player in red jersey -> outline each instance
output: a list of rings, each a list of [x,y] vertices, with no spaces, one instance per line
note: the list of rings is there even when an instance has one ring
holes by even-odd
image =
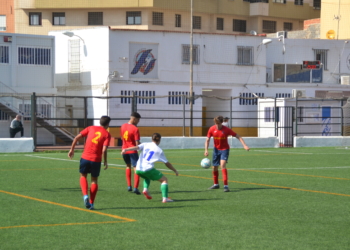
[[[215,125],[209,128],[207,135],[207,138],[205,144],[205,150],[204,155],[209,156],[208,149],[211,137],[213,137],[214,143],[214,148],[212,161],[213,167],[213,172],[214,185],[208,189],[219,189],[218,176],[219,178],[218,167],[219,165],[222,171],[224,184],[224,192],[229,192],[228,183],[228,176],[226,166],[227,160],[228,162],[229,152],[230,148],[228,142],[228,136],[232,136],[237,138],[242,144],[245,150],[249,151],[250,149],[245,143],[242,137],[241,137],[228,127],[222,125],[223,121],[223,116],[216,116],[214,120]]]
[[[136,127],[139,122],[141,117],[139,113],[133,112],[130,117],[129,122],[122,125],[120,130],[120,134],[123,142],[122,149],[126,149],[126,148],[138,146],[140,143],[140,136],[139,129]],[[123,155],[124,162],[126,163],[126,179],[128,187],[127,191],[133,191],[135,194],[139,195],[141,194],[138,189],[140,177],[134,171],[134,189],[132,190],[131,179],[132,172],[131,169],[131,165],[135,169],[139,156],[137,150],[129,151]]]
[[[111,137],[110,133],[106,130],[109,126],[111,118],[108,116],[102,116],[100,120],[100,126],[90,126],[81,131],[74,139],[70,150],[68,154],[68,158],[72,159],[74,155],[74,149],[79,139],[86,136],[86,141],[83,153],[81,157],[80,164],[80,184],[83,195],[84,203],[87,209],[94,210],[94,202],[98,189],[98,177],[100,173],[102,157],[103,156],[105,171],[108,167],[107,158],[107,149],[110,142]],[[91,173],[91,180],[90,197],[90,201],[88,195],[88,183],[86,178],[88,173]]]

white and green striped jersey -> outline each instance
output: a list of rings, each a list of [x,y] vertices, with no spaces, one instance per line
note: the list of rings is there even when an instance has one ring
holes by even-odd
[[[154,163],[158,161],[160,161],[166,163],[168,162],[162,150],[158,145],[153,142],[149,142],[151,143],[143,143],[139,145],[138,144],[139,149],[141,152],[139,156],[139,159],[136,166],[136,170],[145,171],[149,170],[153,168],[154,168]]]

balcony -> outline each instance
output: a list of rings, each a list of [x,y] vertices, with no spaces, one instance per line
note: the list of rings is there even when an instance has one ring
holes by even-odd
[[[269,16],[269,7],[268,0],[250,0],[250,16]]]

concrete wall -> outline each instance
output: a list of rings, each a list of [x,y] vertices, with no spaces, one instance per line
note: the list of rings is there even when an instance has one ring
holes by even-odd
[[[302,136],[298,137],[294,137],[294,147],[336,147],[349,146],[350,148],[350,137],[346,136],[326,136],[328,137],[320,136],[312,136],[314,137],[306,136]]]
[[[207,137],[162,137],[160,147],[163,149],[203,149],[204,153],[204,145]],[[244,140],[250,148],[279,148],[278,138],[276,137],[257,138],[253,138],[245,137]],[[230,137],[228,140],[231,148],[243,148],[241,143],[235,138]],[[151,142],[151,137],[141,137],[141,142]],[[213,149],[213,139],[211,138],[210,142],[209,149]]]
[[[18,153],[29,152],[33,152],[34,148],[33,138],[16,138],[6,139],[0,138],[0,153]]]

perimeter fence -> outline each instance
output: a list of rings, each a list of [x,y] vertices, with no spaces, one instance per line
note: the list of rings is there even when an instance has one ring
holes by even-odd
[[[138,125],[142,136],[151,136],[154,132],[158,132],[165,136],[189,136],[191,128],[194,136],[206,136],[209,127],[213,125],[213,118],[219,115],[229,118],[229,126],[241,136],[256,137],[263,137],[278,136],[280,140],[280,145],[286,147],[293,146],[293,136],[336,136],[347,135],[344,129],[348,127],[344,121],[349,119],[343,115],[348,113],[342,109],[346,101],[342,99],[311,99],[248,97],[223,97],[204,95],[196,95],[191,98],[183,94],[163,96],[154,96],[148,97],[133,91],[130,96],[113,96],[105,97],[87,96],[83,97],[75,96],[38,96],[34,93],[30,96],[3,95],[0,99],[0,118],[2,123],[9,122],[17,114],[22,114],[23,122],[30,130],[30,136],[34,137],[36,145],[49,144],[62,144],[69,145],[76,134],[84,128],[91,125],[99,125],[99,120],[102,115],[109,115],[112,119],[110,126],[110,131],[113,137],[119,137],[119,129],[122,124],[128,122],[131,112],[136,111],[143,117]],[[7,134],[2,133],[0,137],[8,137]],[[193,100],[192,111],[189,104]]]

